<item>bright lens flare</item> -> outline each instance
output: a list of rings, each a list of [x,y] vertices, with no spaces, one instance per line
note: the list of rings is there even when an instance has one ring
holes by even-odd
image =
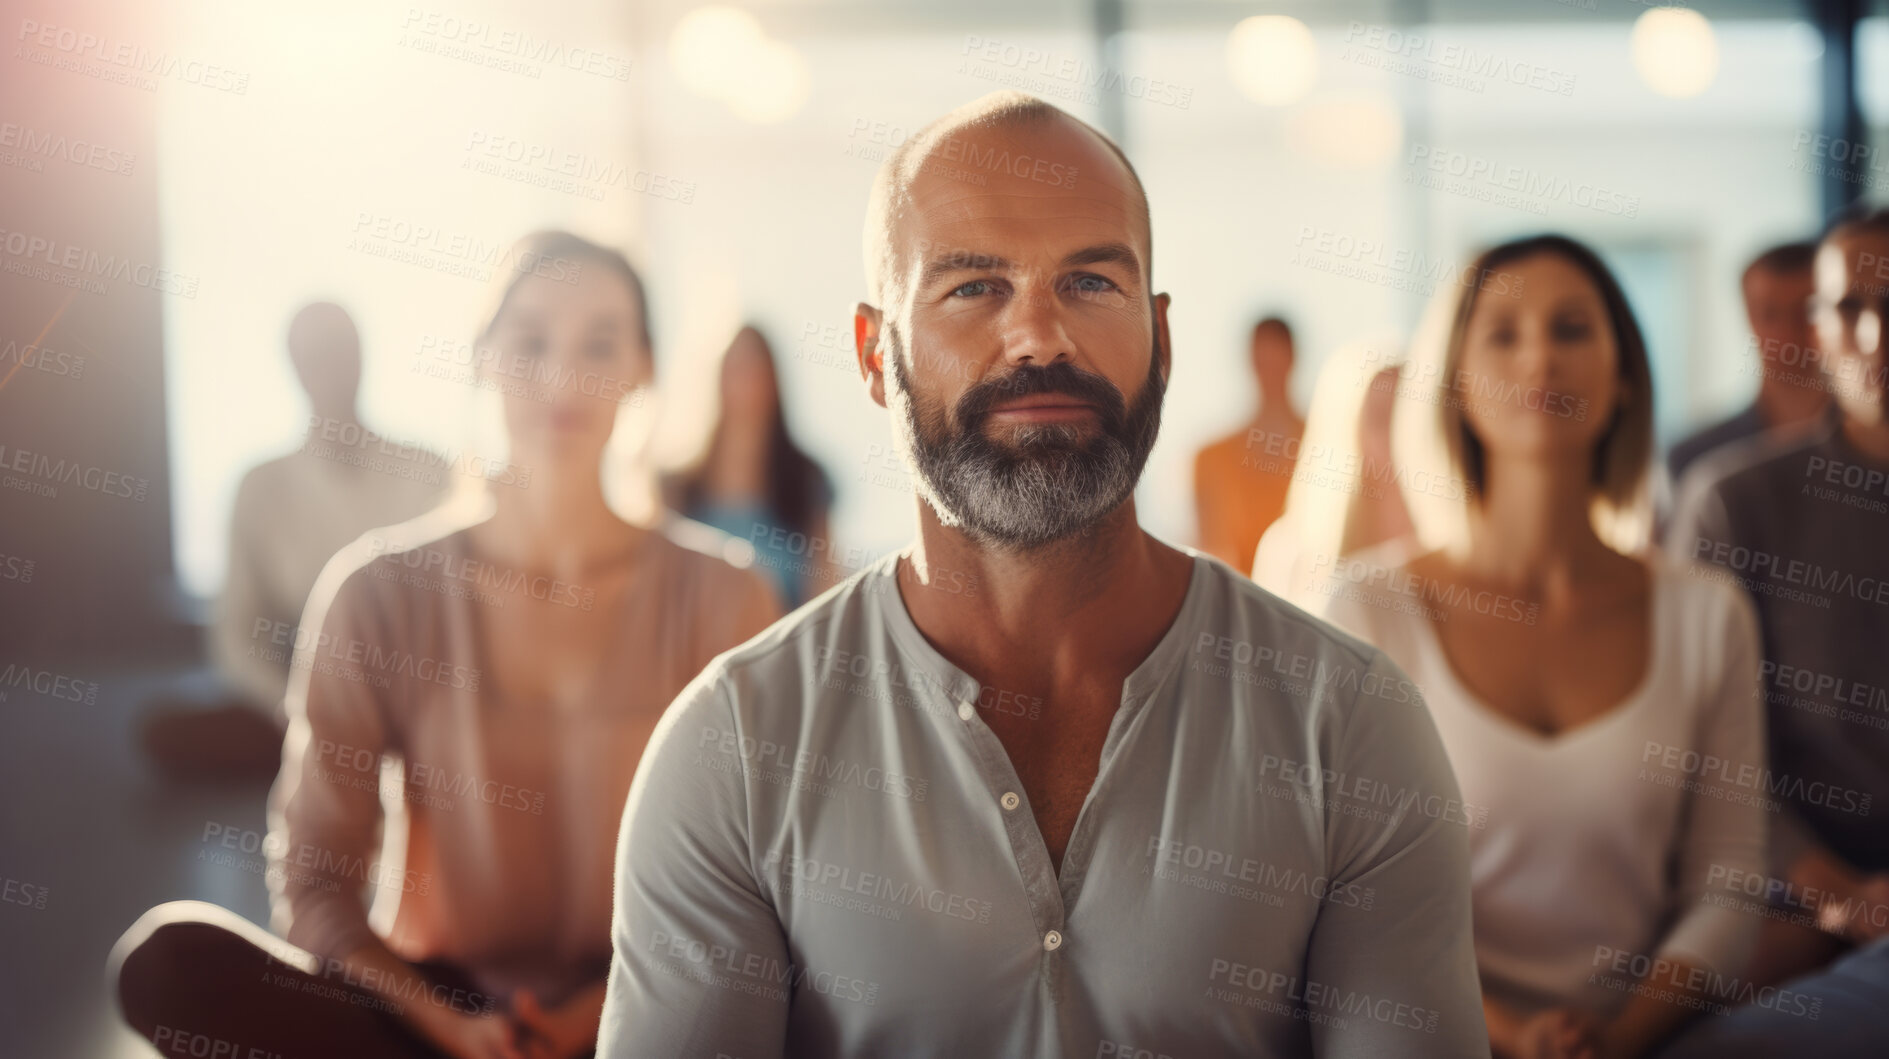
[[[809,95],[809,76],[805,62],[791,46],[768,38],[759,22],[747,12],[725,6],[713,5],[693,10],[676,23],[669,42],[669,60],[687,89],[699,95],[724,102],[735,115],[754,123],[770,123],[783,120],[799,110]]]
[[[1642,81],[1657,94],[1673,98],[1690,98],[1704,92],[1715,79],[1720,64],[1715,34],[1709,21],[1697,11],[1688,8],[1664,7],[1650,9],[1637,19],[1631,33],[1631,55],[1634,66]]]
[[[765,39],[759,23],[749,13],[728,7],[708,6],[691,11],[680,20],[672,32],[669,48],[671,62],[684,83],[690,90],[708,98],[723,98],[746,58]]]
[[[764,41],[749,55],[749,65],[737,79],[735,88],[725,100],[732,111],[744,119],[757,124],[769,124],[783,120],[798,111],[809,95],[809,79],[805,62],[791,46],[775,41]]]
[[[1301,98],[1311,89],[1318,72],[1317,46],[1310,31],[1299,19],[1281,15],[1247,17],[1233,28],[1227,41],[1227,61],[1230,74],[1240,91],[1254,101],[1264,105],[1277,106],[1289,104]]]

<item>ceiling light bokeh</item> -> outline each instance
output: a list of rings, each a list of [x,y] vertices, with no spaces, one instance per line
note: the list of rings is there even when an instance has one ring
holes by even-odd
[[[1715,80],[1719,65],[1719,52],[1715,32],[1705,16],[1691,8],[1663,7],[1648,10],[1636,20],[1631,33],[1631,52],[1633,64],[1642,81],[1657,94],[1673,98],[1691,98],[1705,91]]]
[[[682,81],[692,91],[707,98],[722,99],[747,58],[763,41],[764,35],[758,21],[745,11],[723,6],[707,6],[691,11],[680,19],[672,32],[669,43],[670,60]]]
[[[778,122],[796,113],[805,103],[809,94],[809,77],[805,61],[795,49],[779,41],[768,40],[760,43],[748,56],[748,61],[725,100],[732,112],[750,122],[765,124]]]
[[[1255,102],[1271,106],[1290,104],[1305,96],[1317,79],[1318,57],[1316,43],[1309,28],[1296,18],[1280,15],[1251,16],[1237,24],[1228,36],[1226,56],[1230,74],[1240,91]]]
[[[753,123],[775,123],[793,115],[804,105],[809,94],[810,80],[805,61],[792,46],[769,38],[757,20],[747,12],[727,6],[713,5],[692,10],[675,25],[669,41],[669,58],[678,76],[691,92],[725,103],[734,114]]]

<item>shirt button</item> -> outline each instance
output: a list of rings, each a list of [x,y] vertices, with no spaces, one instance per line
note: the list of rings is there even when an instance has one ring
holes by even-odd
[[[1051,930],[1044,935],[1043,946],[1046,951],[1053,951],[1059,948],[1063,939],[1061,934],[1057,931]]]
[[[963,721],[970,721],[975,715],[975,708],[970,702],[961,702],[958,710],[958,714]]]
[[[1006,810],[1014,810],[1020,805],[1020,798],[1015,792],[1005,792],[1001,797],[1000,801],[1002,806]]]

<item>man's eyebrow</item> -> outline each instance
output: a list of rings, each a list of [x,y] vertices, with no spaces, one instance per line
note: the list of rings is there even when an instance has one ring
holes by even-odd
[[[1131,247],[1123,243],[1107,243],[1080,249],[1066,256],[1063,261],[1064,267],[1077,267],[1087,265],[1106,263],[1115,263],[1127,266],[1139,273],[1141,265],[1141,258]]]
[[[944,276],[961,271],[1004,271],[1010,268],[1010,262],[998,256],[955,249],[932,259],[925,264],[919,277],[919,286],[923,287]]]
[[[1011,261],[995,255],[956,249],[929,260],[921,270],[918,283],[922,287],[953,273],[964,271],[1008,271],[1012,266]],[[1139,255],[1127,244],[1117,242],[1086,247],[1066,255],[1062,262],[1062,267],[1077,267],[1105,263],[1117,263],[1139,273],[1141,262]]]

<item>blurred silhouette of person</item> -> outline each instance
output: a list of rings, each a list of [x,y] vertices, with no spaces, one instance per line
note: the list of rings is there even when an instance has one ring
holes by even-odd
[[[1836,414],[1807,438],[1758,437],[1705,456],[1690,474],[1666,545],[1673,554],[1711,564],[1746,590],[1759,615],[1764,639],[1764,702],[1769,719],[1772,772],[1783,807],[1773,828],[1763,938],[1751,977],[1761,986],[1780,982],[1795,1004],[1745,1006],[1696,1026],[1672,1053],[1689,1059],[1797,1054],[1839,1057],[1881,1055],[1889,1022],[1889,823],[1869,799],[1889,791],[1889,724],[1882,709],[1889,676],[1889,443],[1889,361],[1884,357],[1889,297],[1889,209],[1858,207],[1837,216],[1818,244],[1812,320]],[[1814,1022],[1801,1009],[1815,1004]]]
[[[287,350],[310,407],[305,442],[299,449],[251,468],[239,483],[230,525],[226,582],[209,631],[212,660],[234,700],[211,708],[165,708],[147,715],[141,734],[146,753],[166,772],[182,777],[271,776],[280,762],[284,697],[290,676],[288,647],[316,578],[330,558],[368,529],[405,521],[435,505],[449,492],[449,474],[438,457],[410,446],[387,446],[360,424],[357,401],[362,372],[360,337],[352,320],[340,305],[317,301],[297,311],[288,329]]]
[[[790,610],[831,585],[840,575],[828,529],[833,490],[826,473],[796,444],[788,425],[772,347],[755,326],[742,327],[720,360],[719,413],[700,457],[664,481],[666,503],[685,516],[753,544],[757,566],[770,574]]]
[[[1822,421],[1830,404],[1825,383],[1816,367],[1808,302],[1813,292],[1812,262],[1816,244],[1801,242],[1772,247],[1751,261],[1742,275],[1741,289],[1758,360],[1759,388],[1751,404],[1739,413],[1697,431],[1671,446],[1666,460],[1670,480],[1676,489],[1687,469],[1701,457],[1717,448],[1767,432],[1810,432]]]
[[[1351,343],[1336,350],[1321,368],[1308,411],[1302,440],[1295,446],[1296,461],[1282,514],[1264,533],[1257,548],[1252,576],[1261,586],[1308,610],[1321,610],[1322,590],[1336,590],[1326,577],[1338,557],[1369,551],[1379,565],[1396,565],[1414,530],[1392,458],[1391,426],[1401,392],[1402,354],[1389,343]]]
[[[1241,570],[1251,570],[1259,539],[1283,510],[1292,476],[1292,465],[1305,425],[1290,401],[1289,384],[1295,358],[1293,333],[1285,320],[1272,315],[1259,321],[1252,330],[1249,351],[1259,393],[1259,405],[1243,429],[1204,446],[1194,460],[1194,487],[1200,549]]]
[[[516,244],[475,337],[484,373],[531,384],[506,388],[502,403],[510,460],[490,466],[484,505],[452,506],[359,538],[325,567],[313,592],[286,702],[291,721],[264,841],[276,936],[212,906],[186,901],[154,908],[119,941],[112,958],[123,1017],[149,1039],[170,1026],[286,1056],[432,1055],[561,1059],[594,1049],[610,952],[611,875],[617,825],[634,768],[664,706],[716,655],[758,632],[780,614],[767,580],[677,543],[660,527],[626,523],[607,504],[602,469],[618,414],[654,377],[643,283],[621,254],[566,232],[538,231]],[[404,809],[383,819],[382,770]]]
[[[1332,594],[1327,616],[1389,653],[1417,684],[1443,738],[1469,812],[1474,930],[1491,1043],[1497,1057],[1645,1056],[1698,1010],[1687,990],[1692,979],[1741,974],[1757,937],[1758,919],[1711,900],[1719,876],[1762,871],[1766,821],[1761,803],[1715,775],[1698,780],[1663,763],[1705,757],[1735,775],[1759,776],[1764,762],[1764,720],[1757,703],[1759,648],[1755,615],[1738,591],[1644,550],[1652,433],[1652,382],[1642,335],[1615,280],[1591,249],[1560,236],[1544,234],[1484,252],[1466,273],[1483,279],[1447,290],[1415,349],[1412,376],[1436,385],[1429,427],[1465,488],[1455,503],[1462,532],[1389,571],[1350,559],[1333,577],[1358,591]],[[1637,511],[1637,548],[1611,520],[1611,544],[1596,513]],[[1627,975],[1596,956],[1629,953]],[[1413,467],[1429,457],[1419,449],[1401,461]]]

